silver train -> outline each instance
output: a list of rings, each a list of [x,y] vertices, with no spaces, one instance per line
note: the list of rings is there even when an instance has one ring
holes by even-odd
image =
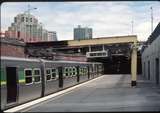
[[[92,62],[86,62],[64,61],[51,61],[39,59],[13,58],[15,57],[1,57],[1,69],[0,67],[1,75],[1,110],[5,110],[24,103],[37,99],[64,89],[81,83],[92,79],[102,75],[103,73],[103,65],[102,63]]]

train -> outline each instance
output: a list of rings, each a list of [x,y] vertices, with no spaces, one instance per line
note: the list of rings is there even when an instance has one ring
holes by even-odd
[[[54,61],[42,59],[34,58],[23,58],[11,57],[1,56],[1,66],[0,70],[1,76],[1,110],[5,110],[36,99],[46,96],[65,89],[73,86],[90,80],[103,75],[103,64],[98,62],[88,62],[66,61]]]

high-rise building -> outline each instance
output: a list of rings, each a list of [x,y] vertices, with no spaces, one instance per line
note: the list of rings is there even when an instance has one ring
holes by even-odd
[[[22,14],[18,14],[14,19],[14,21],[5,33],[6,35],[6,37],[12,38],[16,38],[24,41],[25,42],[33,42],[44,41],[48,41],[48,31],[43,28],[42,23],[38,23],[38,19],[34,16],[28,13],[24,13]]]
[[[56,31],[48,31],[48,41],[57,41],[57,36]]]
[[[92,37],[92,28],[84,27],[83,29],[79,24],[77,28],[74,28],[74,40],[88,39],[91,39]]]

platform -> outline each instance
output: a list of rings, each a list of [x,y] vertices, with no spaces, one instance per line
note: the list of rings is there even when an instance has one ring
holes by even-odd
[[[98,112],[117,111],[160,111],[160,88],[159,88],[152,83],[146,81],[139,78],[137,87],[131,87],[130,83],[131,77],[130,75],[104,75],[88,83],[84,86],[84,85],[77,88],[63,95],[59,96],[56,97],[43,102],[35,105],[29,108],[21,110],[20,112]]]

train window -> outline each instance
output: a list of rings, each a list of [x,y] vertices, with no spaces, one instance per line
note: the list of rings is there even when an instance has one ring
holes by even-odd
[[[51,80],[51,69],[49,68],[47,69],[46,70],[46,80],[49,81]]]
[[[82,68],[80,66],[79,71],[79,75],[82,75]]]
[[[40,69],[37,70],[36,68],[34,71],[34,75],[40,75]]]
[[[71,78],[73,75],[73,67],[69,67],[69,74],[68,74]]]
[[[73,76],[76,76],[77,75],[77,71],[76,67],[73,67],[72,72],[73,70]]]
[[[35,68],[34,71],[34,82],[37,83],[41,82],[41,73],[39,68]]]
[[[26,78],[27,77],[32,76],[32,70],[31,69],[27,70],[26,68],[25,73]]]
[[[56,79],[58,75],[58,70],[56,68],[52,68],[52,79]]]
[[[70,68],[66,67],[64,69],[64,76],[68,77],[69,75],[69,69]]]
[[[56,68],[52,68],[52,72],[56,72]]]
[[[27,77],[25,78],[26,84],[31,84],[32,82],[32,77]]]
[[[25,80],[26,86],[28,84],[32,84],[32,69],[26,69],[24,70],[25,76]]]
[[[84,67],[84,75],[87,75],[88,72],[87,67]]]

